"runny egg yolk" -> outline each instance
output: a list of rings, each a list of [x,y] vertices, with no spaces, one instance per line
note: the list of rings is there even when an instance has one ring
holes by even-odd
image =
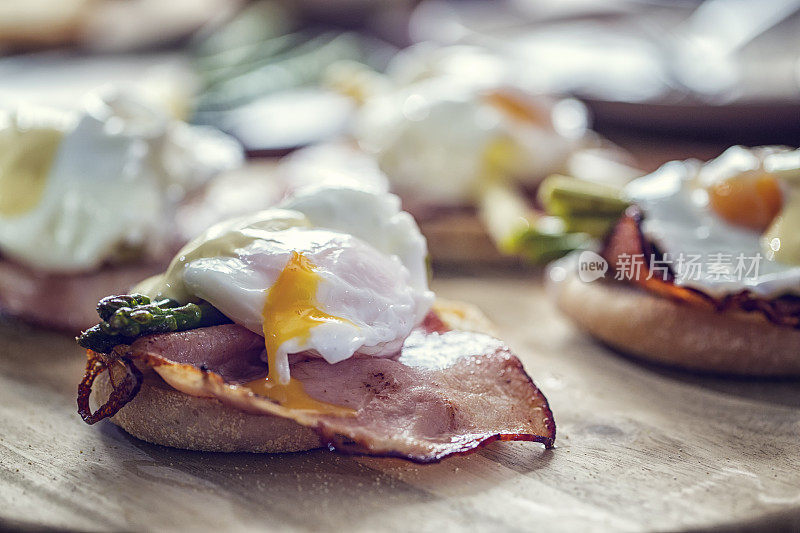
[[[289,379],[288,383],[281,383],[278,372],[277,352],[280,346],[286,342],[295,339],[301,342],[307,340],[313,327],[328,322],[342,322],[347,320],[326,313],[318,308],[316,297],[320,277],[314,270],[314,265],[302,254],[293,252],[289,261],[269,291],[262,312],[263,328],[269,368],[268,377],[250,382],[245,385],[256,394],[267,397],[288,408],[306,410],[342,416],[353,415],[355,410],[315,400],[306,393],[301,382],[293,378]]]
[[[729,223],[762,232],[768,228],[775,217],[780,213],[783,203],[783,195],[777,179],[771,174],[761,171],[746,173],[712,185],[709,189],[709,199],[711,208],[721,217]]]

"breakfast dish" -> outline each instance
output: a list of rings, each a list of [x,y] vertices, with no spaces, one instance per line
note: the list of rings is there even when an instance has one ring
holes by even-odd
[[[800,151],[781,147],[744,148],[736,145],[705,165],[695,161],[672,161],[650,175],[633,181],[623,190],[620,198],[632,204],[612,228],[599,255],[589,252],[569,257],[550,266],[550,285],[559,307],[582,328],[614,348],[655,361],[696,370],[746,375],[800,375],[800,243],[796,231],[800,209]],[[601,204],[609,199],[596,197]]]
[[[98,298],[108,293],[124,291],[141,278],[159,271],[188,238],[174,220],[182,201],[201,190],[215,175],[241,165],[243,155],[237,142],[215,130],[190,126],[175,120],[128,93],[110,90],[91,93],[82,112],[64,112],[36,107],[21,107],[9,112],[0,111],[0,312],[53,328],[76,331],[95,322],[90,312]]]
[[[87,372],[78,392],[79,413],[90,424],[107,417],[133,435],[150,442],[198,450],[268,452],[295,451],[324,447],[342,452],[399,457],[419,462],[437,461],[451,454],[465,453],[494,440],[529,440],[552,446],[556,429],[546,399],[531,381],[519,361],[500,340],[475,329],[487,329],[482,314],[463,304],[436,301],[428,286],[426,243],[412,217],[401,210],[398,197],[387,193],[325,184],[298,189],[274,209],[222,222],[187,244],[175,257],[166,272],[139,283],[134,294],[103,299],[97,307],[101,322],[78,337],[88,354]],[[99,407],[93,412],[88,401],[94,387]]]

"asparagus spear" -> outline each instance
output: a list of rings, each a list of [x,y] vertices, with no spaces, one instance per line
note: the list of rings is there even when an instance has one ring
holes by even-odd
[[[101,353],[107,353],[117,344],[128,344],[138,337],[149,334],[181,331],[229,322],[225,316],[207,302],[198,304],[190,303],[183,305],[176,301],[167,299],[153,302],[146,296],[139,294],[109,296],[98,303],[97,310],[102,322],[80,334],[77,342],[83,347]]]
[[[538,200],[549,214],[563,217],[578,216],[587,216],[601,218],[616,219],[622,214],[629,204],[623,197],[622,191],[615,187],[559,175],[552,175],[544,180],[541,184],[538,191]]]
[[[479,213],[490,235],[496,243],[501,252],[511,255],[521,255],[534,262],[545,262],[563,255],[573,250],[582,248],[589,244],[590,237],[583,233],[566,233],[563,221],[556,217],[548,216],[538,213],[529,207],[527,200],[507,180],[495,179],[485,182],[479,196]]]
[[[565,226],[565,230],[570,233],[584,233],[601,240],[611,230],[618,218],[619,217],[597,216],[571,215],[562,218]]]
[[[543,181],[538,190],[538,200],[548,214],[559,217],[563,220],[567,232],[582,232],[597,238],[602,238],[628,206],[621,189],[611,186],[586,181],[559,175],[552,175]]]

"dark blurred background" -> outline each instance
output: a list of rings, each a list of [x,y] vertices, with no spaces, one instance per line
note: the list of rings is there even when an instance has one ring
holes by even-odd
[[[476,76],[498,69],[514,73],[515,81],[537,92],[577,96],[589,106],[594,129],[630,151],[644,170],[673,158],[712,157],[731,144],[800,144],[800,0],[549,0],[462,1],[444,0],[308,0],[304,1],[176,0],[31,0],[0,3],[0,106],[32,101],[64,107],[74,106],[82,93],[104,84],[131,85],[169,107],[178,116],[194,122],[214,125],[239,137],[251,155],[274,155],[336,135],[346,125],[352,104],[325,83],[332,64],[353,61],[380,72],[397,51],[412,45],[462,46],[463,52],[452,53],[445,68],[472,70]]]

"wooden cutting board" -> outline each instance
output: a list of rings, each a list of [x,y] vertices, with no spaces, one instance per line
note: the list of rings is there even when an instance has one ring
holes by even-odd
[[[138,442],[107,422],[88,427],[76,415],[75,389],[83,367],[82,352],[67,338],[5,322],[0,331],[0,526],[92,530],[322,530],[357,531],[454,530],[631,531],[716,529],[797,531],[800,525],[800,381],[756,381],[697,376],[653,367],[616,355],[581,335],[555,312],[532,273],[513,277],[445,278],[434,284],[441,296],[477,302],[497,323],[500,333],[518,353],[531,375],[550,400],[558,425],[557,448],[547,451],[533,443],[496,443],[475,454],[424,467],[396,460],[346,457],[323,451],[284,455],[216,454],[181,451]]]

